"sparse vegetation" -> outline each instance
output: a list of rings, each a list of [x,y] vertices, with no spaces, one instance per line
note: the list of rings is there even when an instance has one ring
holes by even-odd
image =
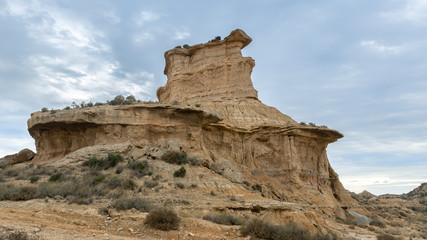
[[[181,221],[177,214],[173,211],[169,209],[163,207],[161,208],[157,208],[150,211],[146,218],[145,223],[146,224],[152,228],[159,230],[166,231],[173,230],[177,230]]]
[[[186,173],[186,169],[183,167],[181,167],[181,168],[174,172],[174,177],[178,177],[182,178],[185,177]]]
[[[258,184],[254,184],[253,186],[252,184],[252,189],[256,191],[262,192],[262,186]]]
[[[183,164],[197,165],[199,164],[197,159],[192,157],[189,157],[185,151],[177,152],[179,151],[167,151],[161,156],[161,160],[171,164],[185,165]]]
[[[377,236],[377,240],[398,240],[400,239],[388,234],[383,233],[378,235]]]
[[[35,240],[39,238],[32,237],[28,235],[28,234],[24,232],[19,231],[17,232],[12,232],[3,237],[4,236],[0,236],[0,240],[31,240]]]
[[[248,235],[254,237],[263,239],[280,240],[284,239],[291,240],[333,240],[338,238],[330,234],[326,235],[319,233],[313,235],[305,228],[301,226],[294,224],[284,226],[280,225],[275,225],[262,220],[254,219],[245,223],[240,230],[242,234],[246,236]]]
[[[48,112],[48,108],[44,107],[40,110],[43,112]]]
[[[54,173],[56,174],[51,175],[49,179],[47,180],[51,182],[59,181],[62,177],[62,173]]]
[[[133,171],[134,176],[140,178],[147,175],[150,176],[152,175],[152,170],[151,170],[147,161],[139,161],[129,160],[128,163],[128,168],[132,169]]]
[[[123,158],[120,154],[112,153],[108,153],[108,154],[106,158],[97,158],[96,156],[92,156],[89,160],[83,163],[83,166],[86,166],[96,171],[97,170],[101,170],[101,169],[105,170],[116,166],[119,162],[123,160]]]
[[[386,226],[386,224],[380,220],[378,219],[373,219],[370,223],[371,226],[376,226],[381,228],[385,228]]]
[[[206,220],[210,221],[214,223],[225,225],[242,225],[244,222],[244,220],[240,218],[234,216],[221,213],[217,213],[217,214],[203,216],[203,219]]]
[[[144,186],[151,189],[152,188],[156,187],[158,184],[158,182],[156,181],[147,180],[145,181],[144,182]]]
[[[144,212],[148,212],[149,211],[153,208],[152,204],[145,200],[135,197],[130,197],[124,196],[117,199],[112,202],[112,207],[118,210],[127,210],[135,208],[136,210]]]

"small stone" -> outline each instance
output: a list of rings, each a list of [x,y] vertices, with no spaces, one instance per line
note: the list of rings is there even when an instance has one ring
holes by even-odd
[[[35,228],[34,231],[36,233],[42,230],[38,228]]]

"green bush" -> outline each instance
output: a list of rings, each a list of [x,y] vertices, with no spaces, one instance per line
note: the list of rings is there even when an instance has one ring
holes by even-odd
[[[181,168],[174,172],[174,177],[178,177],[182,178],[185,177],[186,173],[186,169],[183,167],[181,167]]]
[[[62,176],[62,173],[54,173],[56,174],[51,175],[49,179],[48,180],[48,181],[53,182],[60,180]]]
[[[152,228],[163,231],[176,230],[180,227],[179,226],[181,220],[180,219],[175,212],[169,209],[162,207],[164,208],[157,208],[150,211],[146,218],[145,223],[146,224]]]
[[[33,183],[37,182],[40,178],[39,176],[33,176],[30,178],[30,182]]]
[[[242,225],[244,222],[244,220],[240,218],[230,215],[219,213],[218,214],[210,215],[203,216],[203,219],[206,220],[210,221],[214,223],[225,225]]]
[[[141,211],[146,212],[150,211],[153,207],[152,206],[148,201],[138,198],[134,197],[135,198],[130,198],[125,196],[117,199],[113,201],[112,206],[114,208],[118,210],[126,210],[134,208],[137,210]]]
[[[108,153],[108,154],[107,158],[97,158],[96,156],[92,156],[89,160],[83,163],[83,166],[87,166],[92,169],[98,170],[103,169],[105,170],[116,166],[119,162],[123,160],[123,157],[119,154],[112,153]]]
[[[176,164],[180,165],[188,163],[187,157],[187,153],[186,152],[168,151],[161,156],[161,160],[171,164]]]
[[[256,191],[262,192],[262,186],[258,184],[254,184],[253,186],[252,184],[252,189]]]
[[[140,178],[147,175],[151,176],[152,174],[152,172],[147,161],[133,161],[133,160],[128,162],[128,167],[133,170],[133,175],[139,178]]]

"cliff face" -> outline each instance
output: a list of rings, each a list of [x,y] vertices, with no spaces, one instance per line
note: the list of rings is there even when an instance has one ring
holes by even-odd
[[[158,89],[157,94],[161,104],[140,104],[128,106],[104,106],[68,111],[60,111],[54,114],[37,112],[28,121],[29,132],[36,142],[37,153],[34,162],[50,161],[61,158],[78,149],[89,146],[113,144],[127,141],[139,148],[152,144],[163,147],[171,140],[179,142],[183,150],[194,156],[199,155],[212,162],[225,158],[242,171],[243,177],[251,182],[258,182],[263,188],[263,195],[268,198],[284,201],[308,203],[327,208],[330,213],[337,205],[344,208],[352,206],[355,202],[346,192],[329,163],[326,152],[327,145],[342,137],[338,131],[326,128],[301,126],[288,116],[281,113],[276,109],[265,105],[258,100],[257,92],[253,87],[250,75],[255,64],[252,58],[242,56],[241,49],[250,43],[252,39],[240,30],[236,30],[223,40],[216,40],[186,48],[175,48],[165,53],[166,64],[165,73],[168,77],[166,85]]]
[[[346,192],[329,163],[326,152],[327,145],[342,137],[341,133],[331,129],[315,127],[305,127],[300,125],[288,116],[271,107],[265,105],[258,100],[257,92],[253,87],[250,76],[256,62],[251,58],[242,56],[241,50],[253,40],[241,30],[236,30],[223,40],[213,40],[204,44],[200,44],[184,48],[177,47],[165,53],[166,65],[164,73],[169,77],[165,86],[158,89],[157,94],[160,101],[168,103],[177,102],[191,105],[200,104],[202,108],[214,110],[223,116],[223,120],[203,127],[203,139],[204,149],[216,158],[227,158],[239,165],[244,166],[260,177],[264,178],[270,186],[270,193],[274,198],[293,200],[304,198],[307,202],[330,205],[334,205],[338,202],[351,205],[353,201]]]
[[[80,109],[60,111],[54,114],[39,112],[33,113],[28,122],[28,128],[31,136],[35,139],[37,154],[34,159],[35,163],[57,160],[77,150],[88,146],[116,144],[128,141],[134,145],[140,147],[151,144],[165,146],[169,140],[180,140],[185,149],[199,149],[202,135],[202,125],[217,122],[222,119],[221,115],[208,110],[163,104],[139,104],[127,106],[103,106]]]

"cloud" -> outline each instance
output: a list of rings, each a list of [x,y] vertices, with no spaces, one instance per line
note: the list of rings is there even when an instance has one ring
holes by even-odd
[[[381,53],[388,53],[396,55],[401,53],[403,50],[404,49],[400,46],[388,46],[381,44],[376,41],[372,40],[368,40],[370,41],[363,41],[359,44],[363,47],[374,52]]]
[[[183,31],[176,31],[174,37],[172,37],[176,40],[182,40],[188,38],[190,36],[190,32],[185,30]]]
[[[426,172],[427,168],[423,165],[401,166],[367,166],[353,165],[350,163],[346,163],[346,166],[340,165],[337,164],[334,168],[339,171],[340,179],[343,184],[346,188],[358,193],[364,190],[367,190],[375,195],[387,193],[399,194],[408,192],[427,180]]]
[[[143,25],[146,23],[155,21],[159,19],[160,17],[160,15],[154,12],[148,11],[141,11],[135,18],[134,20],[137,25]]]
[[[148,32],[140,32],[142,33],[135,34],[133,37],[133,42],[137,45],[141,45],[147,41],[154,40],[155,38],[155,37],[152,33]]]
[[[392,22],[401,21],[406,21],[412,23],[423,25],[427,25],[427,1],[423,0],[406,0],[403,7],[399,7],[399,10],[391,11],[389,12],[385,12],[381,14],[382,17]]]

